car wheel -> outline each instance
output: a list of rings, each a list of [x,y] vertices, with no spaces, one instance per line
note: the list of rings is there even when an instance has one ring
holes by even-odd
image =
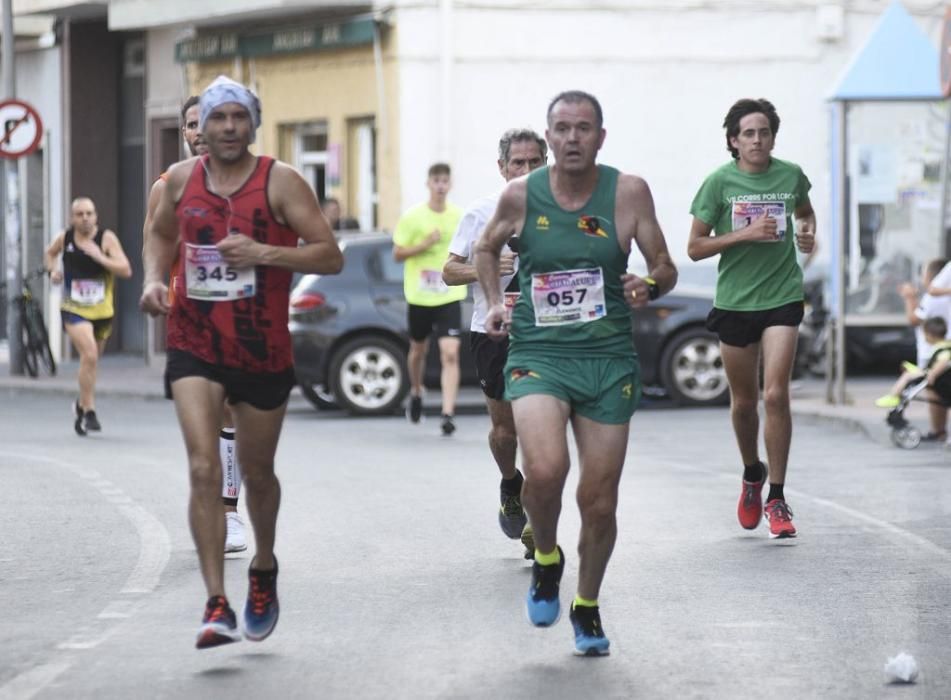
[[[335,401],[333,393],[329,391],[323,386],[315,384],[305,384],[301,383],[299,387],[304,397],[318,410],[333,410],[339,408]]]
[[[669,341],[661,356],[661,374],[665,388],[672,400],[681,405],[701,406],[708,405],[721,405],[729,402],[729,388],[717,337],[703,328],[691,328],[679,332]]]
[[[331,362],[330,374],[334,397],[339,406],[353,414],[364,415],[377,415],[392,414],[402,403],[409,389],[409,384],[404,351],[395,341],[378,336],[362,336],[347,341],[335,352]]]

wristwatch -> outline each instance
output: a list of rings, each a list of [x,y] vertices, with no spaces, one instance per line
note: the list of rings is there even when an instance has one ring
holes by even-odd
[[[646,283],[648,287],[649,292],[648,297],[650,301],[656,300],[660,295],[659,287],[656,281],[652,277],[646,276],[642,278]]]

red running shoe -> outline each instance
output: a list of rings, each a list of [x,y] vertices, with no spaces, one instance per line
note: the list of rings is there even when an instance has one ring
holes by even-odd
[[[237,627],[235,614],[223,596],[212,596],[207,602],[205,612],[195,646],[200,649],[212,647],[239,641],[241,637]]]
[[[796,529],[792,522],[793,513],[788,505],[785,501],[778,499],[773,499],[766,504],[764,511],[765,517],[769,524],[770,538],[789,538],[796,537],[797,533]]]
[[[766,480],[768,471],[761,462],[762,475],[760,480],[753,482],[742,480],[742,489],[737,509],[737,516],[740,524],[744,529],[752,530],[758,527],[763,515],[762,490]]]

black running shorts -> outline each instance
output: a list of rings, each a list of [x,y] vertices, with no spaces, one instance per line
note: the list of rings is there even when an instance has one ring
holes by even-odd
[[[489,398],[503,401],[505,389],[504,369],[508,356],[508,337],[498,341],[493,340],[486,334],[472,331],[470,335],[470,347],[474,360],[477,376],[484,394]]]
[[[803,317],[804,309],[802,300],[771,309],[759,311],[732,311],[715,308],[708,314],[705,328],[717,334],[722,343],[733,346],[743,347],[760,342],[764,330],[771,326],[787,326],[798,327]]]
[[[459,337],[461,333],[461,304],[458,300],[439,306],[423,306],[408,304],[408,325],[410,338],[418,342],[424,340],[434,333],[437,338],[448,337]]]
[[[201,377],[223,385],[228,404],[247,403],[258,410],[269,411],[281,407],[287,400],[290,393],[296,382],[295,374],[292,368],[277,373],[252,373],[237,369],[210,364],[184,351],[171,349],[167,353],[165,377],[165,397],[172,399],[172,384],[179,379],[195,376]]]

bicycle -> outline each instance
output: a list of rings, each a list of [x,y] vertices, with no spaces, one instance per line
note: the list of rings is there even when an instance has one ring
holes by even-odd
[[[44,367],[51,376],[56,375],[56,365],[49,342],[49,336],[40,304],[33,293],[30,284],[30,280],[43,277],[46,273],[45,269],[39,268],[23,277],[23,287],[21,293],[12,300],[19,307],[21,324],[21,336],[24,366],[31,377],[38,378],[40,362]],[[0,281],[0,291],[5,291],[7,286],[6,281]]]

